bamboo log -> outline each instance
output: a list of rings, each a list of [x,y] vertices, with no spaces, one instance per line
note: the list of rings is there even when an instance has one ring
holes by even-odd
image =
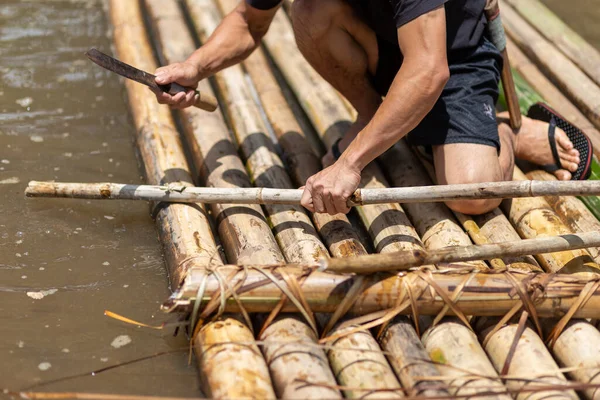
[[[600,384],[600,332],[593,325],[586,321],[582,320],[570,321],[552,347],[553,353],[562,367],[574,369],[566,373],[574,380],[581,383]],[[600,388],[592,388],[584,390],[585,398],[592,400],[596,400],[600,399]],[[548,327],[552,326],[548,323]]]
[[[508,34],[519,47],[541,67],[544,71],[584,113],[596,127],[600,127],[600,88],[570,60],[537,32],[509,5],[501,1],[501,7],[505,18],[503,20]]]
[[[244,345],[239,343],[253,343],[253,334],[245,324],[233,317],[225,317],[217,321],[204,325],[192,339],[198,362],[203,389],[209,396],[217,398],[275,398],[268,369],[262,356],[256,345]],[[237,155],[220,112],[210,114],[191,108],[180,111],[185,136],[202,181],[211,186],[246,187],[250,185],[243,166]],[[284,262],[260,206],[239,206],[228,204],[214,204],[212,209],[217,221],[221,241],[229,262]],[[146,4],[155,36],[160,45],[161,53],[166,62],[182,61],[195,47],[189,32],[181,27],[185,26],[178,3],[156,0],[147,0]],[[198,87],[204,92],[213,94],[208,82],[202,81]]]
[[[436,366],[428,362],[429,356],[420,341],[409,319],[403,316],[399,316],[394,319],[392,323],[387,326],[383,332],[380,339],[383,349],[391,354],[388,358],[402,385],[408,392],[409,396],[441,396],[448,395],[443,382],[431,379],[423,380],[423,377],[433,378],[441,375]],[[407,347],[406,343],[412,344]]]
[[[401,386],[388,363],[373,335],[368,330],[341,337],[331,343],[332,348],[328,352],[329,361],[339,383],[348,388],[343,391],[346,398],[369,399],[391,399],[402,398]],[[339,334],[357,327],[355,324],[342,328],[338,327],[330,332],[334,335]]]
[[[509,38],[507,47],[513,68],[522,75],[525,80],[555,109],[566,119],[574,124],[580,129],[587,134],[592,142],[596,154],[600,154],[600,132],[583,114],[539,69],[518,47]]]
[[[538,0],[506,0],[510,5],[548,40],[554,44],[572,61],[593,80],[600,86],[600,52],[579,35],[542,3]]]
[[[66,183],[30,181],[26,191],[26,197],[49,197],[110,200],[112,199],[215,204],[281,204],[296,205],[300,203],[302,191],[298,189],[288,189],[253,187],[198,187],[178,182],[170,185],[132,185],[113,183]],[[367,187],[358,189],[348,201],[349,206],[381,205],[399,202],[404,204],[451,201],[456,200],[523,198],[542,196],[600,196],[600,181],[531,181],[524,178],[518,181],[502,182],[486,182],[475,184],[436,185],[409,187],[385,187],[383,177],[373,164],[368,166],[365,181]],[[404,177],[407,182],[412,178]],[[375,209],[367,206],[367,210]]]
[[[574,232],[578,232],[600,231],[600,223],[583,203],[575,197],[571,196],[545,196],[545,200],[549,203],[565,224]],[[526,173],[527,177],[532,179],[552,181],[557,180],[555,176],[544,171],[537,170]],[[600,262],[600,249],[596,247],[587,248],[596,263]]]
[[[563,223],[543,197],[532,197],[530,198],[519,198],[503,204],[504,211],[522,238],[537,238],[569,234],[573,232]],[[600,267],[594,263],[590,253],[583,249],[557,252],[551,254],[545,253],[536,255],[536,259],[547,272],[555,272],[568,273],[584,271],[596,272],[600,271]],[[516,181],[528,179],[516,166],[512,177]]]
[[[450,386],[449,393],[454,396],[475,396],[479,393],[486,392],[486,398],[507,400],[511,397],[505,393],[506,389],[499,378],[494,379],[491,377],[498,377],[497,373],[480,344],[475,333],[456,318],[445,318],[443,323],[432,327],[423,334],[422,340],[426,350],[433,361],[438,364],[438,368],[444,376],[456,377],[455,379],[445,382]],[[501,394],[491,395],[491,393],[503,393]]]
[[[289,317],[283,317],[263,331],[260,338],[264,343],[263,352],[267,360],[277,396],[285,398],[341,398],[340,391],[317,385],[322,384],[335,386],[335,380],[327,363],[324,351],[306,344],[316,343],[316,336],[305,322]],[[222,71],[216,75],[217,86],[225,103],[225,109],[232,124],[240,151],[245,160],[247,169],[256,185],[269,187],[292,188],[292,183],[274,149],[270,139],[266,136],[267,128],[261,117],[259,109],[252,98],[251,91],[240,65]],[[330,256],[320,241],[310,219],[300,207],[271,205],[264,207],[284,257],[289,262],[313,262],[318,259]],[[219,10],[213,1],[198,0],[186,2],[201,41],[206,41],[219,24],[220,20]],[[282,345],[272,342],[285,338],[289,343]],[[307,378],[316,385],[306,385],[300,381]]]
[[[514,273],[508,276],[504,273],[478,273],[471,269],[475,276],[465,283],[467,270],[457,274],[431,271],[427,273],[413,272],[395,275],[376,274],[361,278],[366,280],[364,287],[359,291],[349,311],[354,314],[363,314],[391,309],[408,300],[409,289],[421,315],[436,315],[446,304],[441,295],[437,295],[428,282],[433,281],[442,293],[451,298],[456,287],[464,284],[461,294],[454,304],[466,315],[483,316],[503,316],[522,300],[515,293],[515,285],[520,285],[522,294],[531,296],[539,317],[551,317],[562,316],[577,300],[585,284],[597,281],[599,274],[581,273],[575,275],[557,274],[528,274]],[[304,295],[312,311],[330,313],[335,311],[357,277],[313,271],[306,267],[271,267],[263,266],[228,266],[216,268],[226,277],[238,271],[237,275],[229,280],[230,286],[243,285],[237,292],[242,305],[250,312],[269,312],[280,301],[281,289],[276,283],[285,285],[278,274],[278,268],[283,268],[290,276],[306,277],[302,285]],[[219,281],[212,273],[194,268],[180,289],[164,304],[164,308],[173,311],[190,309],[202,282],[206,279],[205,300],[219,291]],[[574,318],[596,318],[600,309],[600,288],[591,293],[591,298],[575,312]],[[230,298],[225,305],[226,312],[239,312],[241,306]],[[281,312],[297,312],[297,306],[288,300]],[[409,304],[400,308],[403,314],[411,313]],[[268,279],[261,271],[274,274]],[[450,309],[448,315],[455,315]]]
[[[144,87],[126,80],[126,86],[136,130],[136,139],[146,173],[146,179],[153,184],[172,184],[192,186],[192,180],[179,137],[169,111],[158,105]],[[220,258],[204,208],[201,204],[195,205],[172,204],[159,210],[156,215],[156,224],[163,247],[170,278],[171,287],[174,291],[180,284],[188,268],[193,264],[204,265],[212,261],[219,262]],[[143,28],[142,17],[136,3],[126,4],[116,1],[111,1],[110,16],[114,30],[114,40],[119,58],[126,62],[151,71],[155,68],[151,49]],[[136,46],[132,46],[131,37],[137,37]]]
[[[486,350],[497,371],[503,371],[511,346],[515,340],[519,340],[505,373],[513,378],[520,378],[520,380],[509,380],[505,383],[510,390],[517,390],[521,388],[532,389],[536,387],[551,384],[559,385],[568,383],[540,338],[530,327],[526,327],[519,339],[515,337],[519,328],[515,323],[503,327],[494,333],[488,334],[489,330],[483,329],[481,335],[484,340]],[[562,390],[556,389],[533,392],[521,392],[516,395],[517,400],[537,400],[546,399],[550,397],[554,399],[579,399],[573,390]],[[485,324],[485,320],[480,323]]]
[[[450,211],[444,204],[430,203],[409,204],[402,203],[427,249],[439,249],[451,246],[464,246],[472,243],[461,227],[457,224]],[[433,184],[419,161],[404,142],[399,142],[379,158],[394,185],[404,187],[419,187]],[[482,270],[488,269],[487,265],[481,261],[466,262],[466,265],[470,265]]]

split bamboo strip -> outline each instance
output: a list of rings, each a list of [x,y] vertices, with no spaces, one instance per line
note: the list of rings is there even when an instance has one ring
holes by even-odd
[[[444,382],[429,379],[423,381],[423,377],[433,378],[441,375],[436,366],[429,361],[429,356],[419,339],[412,324],[408,318],[404,316],[399,316],[394,319],[385,329],[382,333],[380,340],[384,350],[393,354],[388,358],[401,382],[403,387],[408,390],[409,396],[443,396],[449,393],[443,388],[446,386]]]
[[[506,394],[506,389],[499,377],[494,380],[490,377],[498,377],[497,373],[480,344],[475,333],[456,318],[444,318],[442,323],[432,327],[425,332],[421,339],[432,361],[438,364],[438,368],[444,376],[454,377],[454,380],[445,382],[450,386],[449,393],[454,396],[474,396],[483,392],[490,393],[503,393],[494,395],[486,395],[486,398],[507,400],[512,397]],[[481,376],[476,379],[472,376]]]
[[[296,45],[291,24],[281,9],[276,15],[263,41],[278,67],[296,95],[325,145],[329,147],[344,134],[350,125],[350,115],[336,91],[324,80],[314,70],[302,56]],[[361,207],[357,210],[361,219],[372,239],[377,252],[395,251],[422,248],[420,240],[401,207],[395,204]],[[361,184],[362,188],[384,188],[388,186],[379,168],[373,162],[363,170]]]
[[[485,348],[497,371],[503,371],[511,347],[514,341],[519,340],[510,360],[506,374],[515,377],[523,380],[509,380],[505,383],[510,390],[525,388],[529,389],[548,384],[567,384],[568,382],[538,335],[530,327],[526,326],[520,337],[516,338],[519,328],[517,324],[506,325],[492,334],[486,329],[482,329],[481,337],[485,344]],[[555,389],[536,392],[522,392],[517,394],[516,400],[537,400],[546,399],[550,397],[554,399],[579,399],[573,390],[561,390]],[[486,324],[483,319],[480,324]],[[498,321],[494,320],[492,326]]]
[[[547,39],[555,45],[593,80],[600,86],[600,52],[567,25],[549,9],[542,3],[538,0],[506,0],[509,4]]]
[[[316,335],[306,323],[290,317],[283,317],[263,331],[260,338],[264,343],[263,350],[273,381],[277,396],[283,398],[341,398],[340,391],[326,387],[335,386],[336,382],[327,363],[327,359],[323,350],[306,345],[316,342]],[[256,185],[269,187],[292,188],[292,183],[274,149],[271,140],[266,136],[267,129],[261,117],[259,108],[255,103],[241,66],[237,65],[226,69],[216,75],[217,86],[225,102],[225,107],[241,152],[246,162],[246,167]],[[284,257],[289,262],[313,262],[318,259],[330,256],[320,241],[310,219],[301,207],[271,205],[264,207]],[[206,42],[209,36],[217,27],[221,18],[216,4],[211,0],[189,0],[187,5],[201,42]],[[283,346],[272,342],[284,338],[291,342]],[[315,385],[305,385],[301,379],[307,379]]]
[[[352,389],[344,389],[345,398],[368,399],[394,399],[403,397],[400,385],[386,358],[383,354],[378,343],[369,331],[361,331],[341,337],[331,343],[332,348],[328,352],[329,361],[338,381],[342,385]],[[345,327],[332,330],[331,335],[339,334],[357,327],[355,324]]]
[[[596,153],[600,154],[600,132],[583,114],[539,69],[519,48],[513,41],[507,38],[507,47],[513,69],[517,71],[532,87],[537,92],[556,110],[567,120],[571,122],[588,135],[592,143]]]
[[[580,233],[581,232],[600,231],[600,223],[582,202],[582,201],[572,196],[545,196],[545,200],[551,205],[554,210],[561,218],[564,223],[574,232]],[[544,171],[539,170],[533,171],[526,174],[529,179],[552,181],[556,180],[555,176]],[[596,263],[600,262],[600,248],[593,247],[587,249],[590,253]]]
[[[409,289],[420,315],[436,315],[447,304],[442,296],[453,298],[452,292],[459,286],[463,287],[460,295],[454,304],[466,315],[483,316],[503,316],[523,300],[514,292],[516,286],[520,286],[523,296],[530,296],[540,318],[563,316],[576,301],[585,285],[600,279],[600,275],[591,273],[568,274],[478,273],[475,269],[451,272],[446,271],[410,272],[396,275],[376,274],[359,278],[365,280],[365,286],[357,293],[356,300],[348,312],[355,314],[364,314],[398,307],[403,314],[410,313]],[[306,267],[283,266],[279,267],[259,266],[229,266],[213,268],[228,277],[238,271],[237,275],[229,280],[229,286],[242,285],[237,292],[242,305],[249,312],[269,312],[279,302],[284,284],[279,275],[278,268],[297,278],[305,277],[302,286],[309,307],[315,312],[331,313],[337,309],[355,280],[360,277],[319,272]],[[192,269],[182,287],[163,306],[171,311],[191,309],[201,283],[206,280],[205,299],[219,292],[220,284],[213,271],[206,272],[199,269]],[[590,299],[575,311],[574,318],[596,318],[600,309],[600,288],[591,293]],[[240,305],[230,298],[225,305],[225,312],[240,312]],[[299,310],[293,302],[286,302],[281,312],[294,312]],[[472,278],[465,283],[467,274],[473,274]],[[429,282],[434,282],[436,289],[431,286]],[[451,309],[447,315],[455,315]],[[400,300],[402,307],[397,306]]]
[[[144,87],[131,81],[125,81],[136,131],[136,140],[146,173],[146,179],[152,184],[165,184],[170,183],[192,186],[192,180],[179,137],[169,111],[159,106]],[[174,204],[159,209],[156,215],[156,222],[160,238],[163,246],[172,289],[175,290],[180,284],[189,266],[195,263],[201,265],[221,261],[203,205],[190,205]],[[140,11],[136,3],[111,1],[110,16],[114,29],[114,40],[118,57],[124,61],[152,71],[155,67],[151,48],[146,38]],[[137,37],[136,45],[132,46],[131,37]]]
[[[141,200],[171,202],[184,202],[212,204],[299,204],[303,190],[295,189],[280,189],[256,187],[190,187],[180,183],[162,186],[144,185],[131,185],[112,183],[67,183],[31,181],[26,191],[27,197],[49,197],[115,200]],[[383,186],[384,179],[372,163],[367,169],[366,175],[373,173],[366,184],[371,187],[377,184],[378,188],[358,188],[348,201],[349,206],[370,205],[382,205],[400,202],[404,204],[499,198],[521,198],[556,195],[565,196],[571,195],[588,196],[600,195],[600,182],[595,180],[581,181],[531,181],[524,179],[519,181],[501,182],[485,182],[474,184],[463,184],[389,188]],[[368,210],[373,207],[361,207]]]
[[[562,367],[575,369],[567,373],[573,380],[583,383],[600,384],[600,332],[593,325],[586,321],[582,320],[570,321],[552,347],[552,350],[556,358]],[[600,388],[592,388],[584,390],[585,398],[592,400],[596,400],[600,399]]]
[[[253,342],[254,337],[248,326],[233,316],[223,316],[219,320],[204,325],[192,339],[198,362],[203,390],[212,398],[275,398],[268,369],[259,349]],[[180,112],[183,128],[192,156],[203,181],[209,186],[250,187],[243,165],[236,154],[220,112],[205,113],[191,107]],[[211,207],[217,221],[219,234],[229,262],[284,262],[260,206],[239,206],[224,204],[216,204]],[[192,38],[184,27],[178,3],[155,0],[147,0],[146,5],[150,15],[150,21],[164,59],[168,62],[182,61],[195,47]],[[199,84],[200,90],[212,95],[208,82],[204,81]],[[210,264],[197,268],[201,270],[214,266]],[[238,343],[253,343],[250,345],[242,345]]]
[[[569,234],[573,232],[564,224],[544,198],[540,197],[533,197],[529,198],[519,198],[503,204],[504,211],[515,228],[523,238],[537,238]],[[536,259],[547,272],[554,272],[569,273],[585,271],[594,272],[600,272],[600,267],[593,260],[589,252],[584,249],[579,249],[536,255]],[[516,167],[512,176],[515,181],[527,179],[525,175]]]
[[[570,60],[537,32],[511,7],[506,2],[500,1],[501,7],[504,16],[503,21],[508,34],[519,47],[541,67],[544,71],[584,113],[596,127],[600,127],[600,88]]]

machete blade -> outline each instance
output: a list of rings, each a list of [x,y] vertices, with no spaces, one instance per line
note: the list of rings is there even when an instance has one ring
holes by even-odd
[[[148,86],[153,89],[169,92],[170,90],[169,85],[158,85],[155,81],[155,76],[118,60],[108,55],[103,53],[96,49],[93,48],[88,51],[85,54],[91,61],[104,68],[120,75]]]

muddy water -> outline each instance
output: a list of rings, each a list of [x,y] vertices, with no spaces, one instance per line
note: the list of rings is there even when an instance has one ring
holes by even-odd
[[[40,1],[0,0],[0,275],[0,388],[18,390],[33,384],[97,369],[135,358],[186,346],[184,338],[173,338],[170,332],[141,329],[104,317],[102,312],[107,309],[141,321],[162,322],[165,318],[158,310],[159,303],[168,296],[167,279],[155,230],[145,203],[121,202],[92,202],[68,200],[25,200],[22,192],[28,180],[141,182],[140,173],[132,141],[132,127],[120,80],[86,60],[82,53],[91,46],[110,50],[107,20],[101,1]],[[188,396],[198,395],[195,367],[188,367],[186,352],[180,352],[100,374],[36,388],[47,391],[75,391]],[[127,344],[121,347],[114,340],[121,336]]]

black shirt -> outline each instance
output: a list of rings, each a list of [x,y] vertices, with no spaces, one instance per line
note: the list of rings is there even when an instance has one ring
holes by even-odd
[[[449,57],[455,52],[475,47],[480,41],[483,35],[486,22],[484,11],[486,0],[344,0],[354,7],[380,38],[391,43],[397,44],[397,28],[438,7],[443,4],[446,12],[447,38]],[[253,7],[264,10],[273,8],[279,4],[281,0],[245,0]]]

